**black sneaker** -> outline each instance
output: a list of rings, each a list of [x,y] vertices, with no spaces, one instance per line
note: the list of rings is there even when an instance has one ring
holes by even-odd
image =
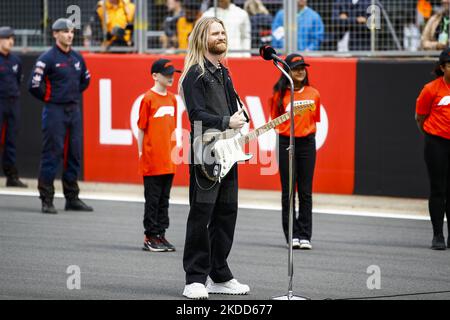
[[[42,213],[49,214],[56,214],[58,213],[54,206],[52,202],[44,201],[42,203],[42,210],[41,208]]]
[[[159,238],[160,237],[155,236],[151,236],[149,237],[145,237],[144,241],[144,245],[142,249],[145,251],[160,252],[162,252],[167,251],[167,247],[163,244]]]
[[[18,178],[7,178],[6,185],[6,187],[14,187],[25,188],[29,188],[27,187],[29,186],[24,183]]]
[[[446,250],[445,240],[443,235],[442,234],[433,237],[431,249],[436,250]]]
[[[86,211],[90,212],[93,211],[93,208],[84,203],[82,200],[78,199],[72,199],[70,200],[66,200],[65,209],[67,211]]]
[[[171,252],[176,250],[174,246],[169,242],[168,241],[165,237],[164,235],[160,235],[159,238],[162,243],[162,244],[168,249],[166,250]]]
[[[450,232],[447,240],[447,248],[450,248]]]

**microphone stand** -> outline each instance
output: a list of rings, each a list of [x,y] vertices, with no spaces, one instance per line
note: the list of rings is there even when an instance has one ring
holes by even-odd
[[[274,300],[310,300],[309,298],[295,295],[293,293],[293,229],[294,207],[294,169],[295,149],[294,138],[295,134],[294,127],[295,129],[294,114],[294,84],[290,75],[274,60],[273,61],[274,65],[284,74],[289,81],[291,86],[290,107],[290,145],[288,149],[289,151],[289,217],[288,238],[289,242],[288,247],[288,273],[289,281],[287,295],[278,296],[271,298]],[[281,62],[290,70],[289,66],[283,61]]]

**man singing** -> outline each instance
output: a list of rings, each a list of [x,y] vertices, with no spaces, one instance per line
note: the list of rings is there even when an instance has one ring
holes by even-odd
[[[187,225],[183,262],[186,278],[186,285],[182,294],[191,299],[207,299],[209,294],[247,294],[250,290],[248,286],[240,283],[235,279],[228,265],[227,260],[232,246],[237,215],[238,184],[237,165],[218,183],[212,182],[202,175],[201,170],[191,160],[190,171],[190,209]],[[227,36],[223,22],[215,17],[201,18],[196,24],[190,36],[187,56],[185,60],[185,68],[179,82],[179,89],[187,108],[191,125],[191,141],[198,135],[209,129],[223,131],[227,129],[240,129],[249,119],[242,109],[238,110],[238,98],[233,86],[228,70],[222,65],[221,60],[225,57],[227,49]],[[201,126],[201,130],[193,129]]]

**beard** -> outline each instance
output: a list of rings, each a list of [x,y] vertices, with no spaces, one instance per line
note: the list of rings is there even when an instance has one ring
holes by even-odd
[[[220,55],[226,52],[227,49],[226,42],[215,42],[213,43],[208,43],[208,51],[212,54],[216,55]]]

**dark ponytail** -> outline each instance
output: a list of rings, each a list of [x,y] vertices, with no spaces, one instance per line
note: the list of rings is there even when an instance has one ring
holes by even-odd
[[[437,63],[436,64],[434,69],[434,73],[436,76],[436,78],[442,77],[444,74],[445,73],[441,70],[441,66],[444,65],[439,63],[439,62]]]

